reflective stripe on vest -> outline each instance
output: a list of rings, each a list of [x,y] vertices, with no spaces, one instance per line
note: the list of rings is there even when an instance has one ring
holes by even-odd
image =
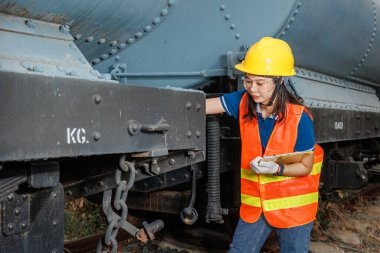
[[[302,225],[312,221],[315,217],[317,209],[318,197],[318,186],[323,157],[323,150],[316,144],[314,155],[314,164],[310,175],[303,177],[296,177],[265,175],[259,175],[253,172],[249,165],[250,161],[259,156],[269,155],[293,152],[297,137],[298,126],[304,107],[299,105],[287,104],[287,116],[285,120],[282,124],[276,124],[270,137],[264,155],[262,151],[257,119],[248,120],[242,117],[247,113],[246,104],[248,94],[244,93],[239,109],[239,119],[242,143],[241,176],[241,204],[240,212],[241,218],[247,222],[255,222],[260,217],[262,210],[267,220],[272,226],[284,228]]]
[[[281,209],[292,208],[300,206],[302,206],[318,202],[318,192],[313,192],[315,193],[310,193],[308,194],[289,197],[282,198],[278,199],[264,200],[263,203],[264,207],[264,211],[272,211]]]
[[[245,204],[250,206],[261,207],[261,202],[260,198],[251,196],[250,195],[242,194],[241,195],[241,203]]]

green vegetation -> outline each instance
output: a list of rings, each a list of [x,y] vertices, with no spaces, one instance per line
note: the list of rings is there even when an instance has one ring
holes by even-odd
[[[104,232],[107,226],[106,218],[102,210],[101,206],[93,203],[89,201],[84,198],[79,198],[65,203],[64,220],[65,218],[65,240],[73,240]]]

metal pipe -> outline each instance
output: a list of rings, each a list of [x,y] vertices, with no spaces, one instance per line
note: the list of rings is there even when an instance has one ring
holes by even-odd
[[[209,69],[211,70],[206,70],[190,72],[150,72],[130,73],[131,72],[123,73],[115,73],[115,76],[119,78],[128,77],[170,77],[185,76],[183,77],[190,76],[196,76],[207,77],[218,76],[222,76],[226,74],[226,70],[224,69]]]

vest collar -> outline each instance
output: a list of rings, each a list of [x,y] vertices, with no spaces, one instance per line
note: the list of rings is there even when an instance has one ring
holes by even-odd
[[[256,112],[261,115],[262,115],[262,112],[259,104],[256,104]],[[270,114],[268,117],[272,119],[277,120],[278,116],[273,115],[275,114]]]

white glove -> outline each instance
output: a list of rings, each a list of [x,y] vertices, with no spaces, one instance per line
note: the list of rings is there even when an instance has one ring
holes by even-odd
[[[252,170],[253,170],[258,174],[274,174],[280,171],[280,167],[277,163],[271,162],[265,162],[263,161],[259,163],[259,161],[262,157],[259,156],[250,162],[250,166]]]

